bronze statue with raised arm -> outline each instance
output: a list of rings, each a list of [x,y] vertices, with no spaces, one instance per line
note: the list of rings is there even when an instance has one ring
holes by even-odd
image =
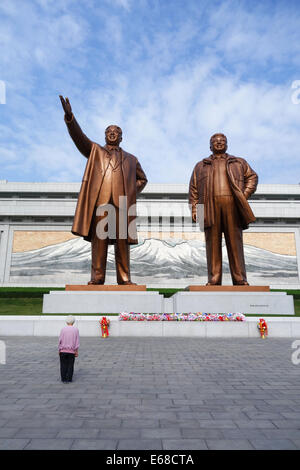
[[[118,284],[127,285],[132,284],[130,273],[130,244],[138,244],[135,222],[136,215],[135,208],[137,194],[142,191],[147,183],[147,178],[137,158],[123,150],[120,146],[122,139],[122,129],[115,125],[108,126],[105,131],[106,144],[102,146],[90,140],[82,131],[73,114],[69,99],[59,96],[65,113],[65,122],[71,137],[80,152],[88,159],[80,190],[71,233],[81,236],[86,240],[91,242],[91,279],[88,284],[104,284],[105,280],[108,244],[114,244],[117,279]],[[113,218],[115,225],[114,230],[107,230],[105,223],[107,219],[107,207],[113,207],[115,214]],[[97,227],[102,223],[106,229],[100,233]],[[127,204],[120,204],[125,199]],[[126,219],[125,225],[120,223]],[[126,231],[124,236],[124,226]]]
[[[191,206],[193,222],[197,221],[197,204],[204,204],[204,227],[206,246],[208,281],[207,285],[222,285],[222,232],[224,234],[233,285],[248,285],[246,274],[243,245],[242,229],[247,229],[249,224],[255,221],[255,217],[247,200],[255,192],[258,181],[258,176],[244,159],[227,154],[227,137],[223,134],[219,133],[213,135],[210,140],[211,155],[196,164],[190,180],[189,191],[189,202]]]

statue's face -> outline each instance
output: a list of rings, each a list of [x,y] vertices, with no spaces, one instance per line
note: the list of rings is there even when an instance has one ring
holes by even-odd
[[[217,154],[220,153],[225,153],[227,149],[227,137],[222,134],[217,134],[213,136],[210,141],[210,148],[212,152]]]
[[[122,131],[118,126],[112,125],[108,127],[105,132],[105,139],[107,144],[112,145],[118,145],[122,140]]]

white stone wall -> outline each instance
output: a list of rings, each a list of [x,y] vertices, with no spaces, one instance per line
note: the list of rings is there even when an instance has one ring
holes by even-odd
[[[190,213],[187,201],[179,198],[186,194],[189,187],[185,184],[148,184],[143,193],[144,199],[140,199],[137,204],[140,225],[139,230],[144,239],[151,239],[146,246],[132,247],[132,267],[134,282],[145,283],[150,287],[164,286],[183,287],[189,284],[204,284],[206,277],[204,247],[199,228],[190,223]],[[57,264],[58,270],[47,274],[47,265],[44,252],[30,253],[23,258],[27,263],[30,256],[40,257],[40,270],[36,270],[36,275],[27,275],[30,270],[25,262],[23,272],[20,260],[22,257],[12,252],[15,231],[56,231],[70,232],[76,205],[76,195],[80,188],[80,183],[10,183],[0,182],[0,251],[0,285],[62,286],[66,283],[86,283],[89,279],[89,245],[86,246],[85,262],[84,267],[74,271],[65,263],[63,269],[58,268],[62,258],[58,258]],[[252,233],[277,233],[293,233],[295,237],[296,255],[284,258],[261,252],[245,246],[246,259],[250,264],[248,275],[250,283],[267,284],[274,288],[300,288],[299,270],[300,262],[300,226],[296,223],[285,223],[290,219],[300,219],[300,185],[259,185],[256,194],[265,199],[249,201],[254,213],[260,220],[271,217],[275,223],[253,224],[247,232]],[[185,246],[172,246],[159,238],[166,239],[169,228],[171,242],[184,231],[188,237],[194,234],[198,243],[198,252],[187,241]],[[109,256],[107,282],[115,283],[114,264],[111,252]],[[226,250],[224,250],[224,283],[231,284],[226,263]],[[182,265],[186,258],[190,256],[194,253],[194,267],[187,268]],[[259,274],[264,271],[262,263],[265,256],[261,255],[267,255],[269,268],[265,278]],[[146,273],[139,261],[148,256],[147,265],[152,267]],[[251,268],[256,255],[258,268]],[[170,215],[175,218],[171,227],[169,223]],[[171,268],[164,276],[164,265]],[[282,274],[281,278],[276,273],[276,266]],[[271,199],[274,195],[281,198],[276,200]],[[151,226],[147,223],[151,216]],[[197,255],[200,263],[197,268]],[[75,261],[77,256],[75,249],[74,256]],[[177,252],[178,259],[173,258]]]

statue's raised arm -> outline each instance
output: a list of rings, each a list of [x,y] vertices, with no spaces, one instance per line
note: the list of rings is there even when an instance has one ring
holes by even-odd
[[[71,105],[67,96],[64,100],[63,95],[59,95],[60,100],[65,114],[65,122],[68,128],[69,133],[72,139],[80,152],[87,158],[89,157],[92,147],[93,142],[84,134],[76,120],[73,114]]]
[[[62,95],[59,95],[59,97],[61,101],[62,106],[65,113],[65,116],[66,120],[70,121],[72,118],[72,110],[70,102],[67,96],[65,99],[64,99]]]

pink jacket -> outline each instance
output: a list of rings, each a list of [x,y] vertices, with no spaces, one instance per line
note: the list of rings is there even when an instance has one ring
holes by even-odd
[[[79,347],[79,332],[78,328],[74,326],[69,325],[62,328],[62,329],[60,333],[59,340],[59,352],[76,353]]]

